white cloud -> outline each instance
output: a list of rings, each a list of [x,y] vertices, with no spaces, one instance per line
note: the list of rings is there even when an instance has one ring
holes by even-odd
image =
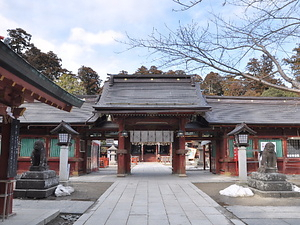
[[[151,32],[152,28],[163,26],[177,20],[178,14],[173,14],[171,10],[174,3],[168,0],[163,1],[159,0],[109,0],[91,0],[87,1],[77,0],[65,0],[62,5],[60,0],[48,0],[38,1],[31,5],[29,0],[20,0],[12,1],[0,0],[1,11],[0,16],[0,35],[6,36],[6,30],[20,27],[32,35],[32,43],[43,52],[53,51],[58,57],[62,59],[62,66],[74,73],[83,65],[93,68],[104,79],[107,73],[117,73],[123,69],[131,73],[141,66],[145,60],[141,50],[127,52],[120,54],[115,53],[124,51],[127,48],[114,40],[124,40],[126,31],[132,36],[142,36]]]
[[[65,42],[58,46],[56,51],[58,55],[58,57],[62,59],[62,61],[63,67],[67,69],[72,71],[73,73],[77,73],[77,71],[80,67],[82,64],[81,60],[84,59],[83,55],[87,55],[89,50],[83,46],[82,45]]]
[[[55,44],[49,41],[37,36],[33,36],[31,42],[35,44],[34,45],[38,48],[42,50],[40,51],[46,52],[53,51],[55,53],[56,46],[55,45]]]
[[[111,30],[104,31],[100,31],[97,33],[92,33],[87,31],[82,28],[76,27],[78,28],[75,28],[71,29],[71,34],[69,40],[72,41],[77,41],[89,46],[92,45],[107,45],[114,44],[116,39],[120,39],[124,37],[122,33]]]
[[[15,29],[13,28],[17,27],[17,23],[14,21],[2,16],[1,14],[0,16],[0,36],[5,36],[6,38],[8,31],[7,33],[7,29]]]

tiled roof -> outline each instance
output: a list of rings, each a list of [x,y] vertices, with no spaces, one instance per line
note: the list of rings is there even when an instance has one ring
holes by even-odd
[[[93,122],[97,120],[98,116],[93,113],[94,111],[92,106],[96,103],[97,96],[89,96],[89,98],[85,98],[85,101],[81,107],[81,108],[74,107],[71,112],[66,112],[42,103],[41,102],[25,103],[21,106],[27,108],[23,115],[19,118],[21,123],[29,123],[33,124],[40,123],[55,123],[55,124],[59,123],[63,120],[68,123],[80,123]]]
[[[193,84],[192,77],[183,75],[179,76],[167,75],[113,75],[104,85],[103,92],[99,102],[94,107],[98,112],[107,113],[128,113],[132,112],[139,113],[156,112],[154,113],[187,112],[193,112],[206,111],[210,109],[210,106],[206,104],[205,99],[204,99],[200,90],[199,84]]]
[[[236,124],[244,122],[248,124],[273,124],[300,125],[300,98],[277,98],[269,97],[271,98],[261,97],[232,97],[226,96],[222,97],[216,96],[206,96],[207,102],[213,109],[205,114],[205,119],[211,124]]]
[[[20,56],[9,48],[8,46],[0,41],[0,68],[1,78],[0,83],[1,89],[5,89],[9,83],[14,88],[16,93],[20,89],[22,94],[17,93],[27,100],[35,99],[50,105],[53,107],[56,107],[66,111],[71,111],[72,106],[79,107],[83,104],[83,100],[69,93],[57,85],[42,74],[33,67]]]

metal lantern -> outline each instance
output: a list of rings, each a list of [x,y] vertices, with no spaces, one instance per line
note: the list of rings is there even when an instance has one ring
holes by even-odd
[[[71,136],[79,134],[79,133],[72,128],[69,124],[63,121],[57,126],[57,127],[50,131],[50,133],[54,134],[58,134],[58,141],[57,145],[62,146],[70,146],[71,144]]]
[[[250,133],[252,135],[256,134],[256,132],[250,128],[244,123],[238,125],[237,125],[236,125],[235,129],[228,133],[227,135],[230,136],[234,135],[235,141],[235,145],[238,147],[245,146],[249,146],[248,141]]]
[[[125,130],[124,130],[120,132],[121,136],[126,138],[127,136],[128,138],[128,132]]]
[[[67,133],[58,133],[58,145],[69,145],[71,142],[71,134]]]
[[[184,137],[184,131],[180,130],[178,130],[177,135],[177,137]]]
[[[247,133],[243,133],[238,134],[235,134],[235,141],[238,146],[248,146],[248,142],[249,134]]]

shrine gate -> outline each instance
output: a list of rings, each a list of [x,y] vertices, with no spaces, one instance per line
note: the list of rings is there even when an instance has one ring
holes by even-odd
[[[137,150],[144,161],[150,160],[151,157],[161,157],[157,148],[164,148],[166,153],[171,157],[173,173],[182,176],[186,176],[185,165],[185,127],[188,122],[199,120],[211,107],[206,102],[201,93],[199,83],[196,81],[194,76],[186,75],[172,75],[156,74],[138,75],[110,75],[109,80],[105,82],[102,94],[98,102],[94,107],[99,116],[110,120],[117,124],[119,133],[118,140],[118,176],[124,176],[131,172],[131,155],[135,155]]]

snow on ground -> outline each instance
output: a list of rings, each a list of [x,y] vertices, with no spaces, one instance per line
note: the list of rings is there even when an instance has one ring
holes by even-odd
[[[228,196],[231,197],[247,197],[254,196],[253,192],[248,188],[243,187],[235,184],[234,184],[218,192],[222,195]]]
[[[300,188],[298,186],[294,185],[292,186],[292,190],[296,192],[300,192]]]
[[[73,188],[70,186],[66,186],[66,187],[60,184],[59,184],[56,189],[55,192],[55,196],[58,197],[72,195],[70,194],[74,192],[74,188]]]
[[[250,190],[252,189],[247,188],[234,184],[218,192],[222,195],[232,197],[249,197],[254,196],[254,193]],[[298,186],[294,185],[292,190],[296,192],[300,192],[300,188]]]

